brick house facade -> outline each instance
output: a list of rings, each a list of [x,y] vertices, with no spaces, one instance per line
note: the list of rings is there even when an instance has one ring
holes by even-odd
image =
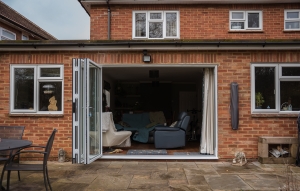
[[[53,158],[60,147],[67,151],[67,155],[71,158],[72,148],[72,58],[88,58],[99,64],[105,65],[116,64],[132,64],[137,66],[146,64],[142,61],[142,50],[147,49],[152,59],[151,64],[167,66],[172,65],[208,65],[217,66],[217,147],[217,156],[221,159],[230,159],[236,151],[241,150],[246,153],[247,158],[257,158],[258,153],[257,144],[259,136],[297,136],[297,125],[296,120],[299,112],[253,112],[251,105],[251,64],[295,64],[300,67],[300,30],[284,30],[285,17],[284,16],[285,10],[300,10],[300,4],[292,1],[288,3],[263,3],[235,4],[225,1],[221,4],[196,3],[183,5],[170,3],[162,4],[148,4],[142,3],[116,4],[112,0],[109,6],[111,12],[110,33],[108,33],[108,6],[105,1],[96,1],[92,3],[80,1],[89,14],[91,23],[90,36],[90,41],[71,42],[57,41],[48,42],[36,41],[34,45],[27,43],[0,42],[0,65],[2,74],[0,78],[2,84],[1,91],[0,122],[4,124],[17,125],[25,125],[24,139],[32,140],[35,144],[44,143],[53,128],[57,128],[58,132],[54,145]],[[63,82],[63,114],[36,114],[10,113],[10,64],[24,64],[28,65],[49,64],[63,64],[64,77]],[[177,10],[180,14],[180,35],[178,39],[141,40],[133,39],[133,11],[139,11],[148,10],[162,11]],[[229,21],[230,10],[258,10],[262,12],[262,30],[246,30],[240,31],[230,30]],[[230,82],[237,82],[239,86],[239,129],[234,131],[231,127],[230,100]]]

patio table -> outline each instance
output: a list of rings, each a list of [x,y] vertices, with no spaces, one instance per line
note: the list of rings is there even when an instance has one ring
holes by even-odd
[[[11,150],[24,148],[29,146],[33,143],[32,142],[27,140],[13,139],[1,139],[0,144],[0,151],[6,151]],[[5,190],[5,189],[1,184],[0,186],[0,190]],[[3,169],[4,171],[4,168]]]

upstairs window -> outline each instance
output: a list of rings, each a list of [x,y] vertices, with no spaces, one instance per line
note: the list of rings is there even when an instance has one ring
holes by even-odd
[[[285,10],[284,13],[285,17],[284,30],[300,30],[300,10]]]
[[[22,40],[29,40],[29,37],[28,36],[23,34],[22,36]]]
[[[63,114],[63,65],[31,65],[13,64],[11,66],[10,73],[11,77],[10,88],[11,95],[10,96],[10,113],[15,114],[22,114],[26,113],[37,114]]]
[[[0,34],[1,40],[16,40],[16,34],[7,30],[3,28],[0,28]]]
[[[133,39],[156,39],[179,38],[179,12],[177,11],[134,11],[133,14]]]
[[[229,26],[230,24],[230,30],[262,30],[262,11],[230,11],[230,21]]]

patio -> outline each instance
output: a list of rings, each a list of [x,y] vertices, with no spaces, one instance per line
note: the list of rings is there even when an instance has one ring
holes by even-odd
[[[165,162],[153,161],[121,161],[100,160],[88,165],[71,164],[71,162],[57,163],[59,162],[48,162],[49,171],[49,175],[53,191],[72,190],[84,191],[121,190],[277,190],[285,182],[286,174],[286,166],[282,164],[262,164],[258,162],[249,162],[244,166],[234,166],[229,162],[200,162],[190,161],[186,162],[170,161]],[[17,172],[12,172],[11,183],[11,190],[20,191],[18,190],[34,191],[45,190],[42,174],[37,172],[27,172],[21,171],[21,182],[18,181]],[[290,167],[293,177],[300,178],[300,168],[295,166]],[[1,171],[4,164],[0,164]],[[6,185],[6,179],[3,184]]]

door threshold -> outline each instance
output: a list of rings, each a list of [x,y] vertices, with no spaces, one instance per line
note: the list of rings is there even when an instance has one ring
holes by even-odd
[[[100,159],[99,157],[100,161],[102,159],[149,159],[153,160],[160,159],[166,159],[177,160],[175,159],[181,160],[179,159],[186,160],[193,160],[197,159],[198,160],[219,159],[218,156],[214,155],[200,155],[200,154],[198,155],[189,156],[183,155],[185,156],[179,155],[142,155],[103,155]]]

